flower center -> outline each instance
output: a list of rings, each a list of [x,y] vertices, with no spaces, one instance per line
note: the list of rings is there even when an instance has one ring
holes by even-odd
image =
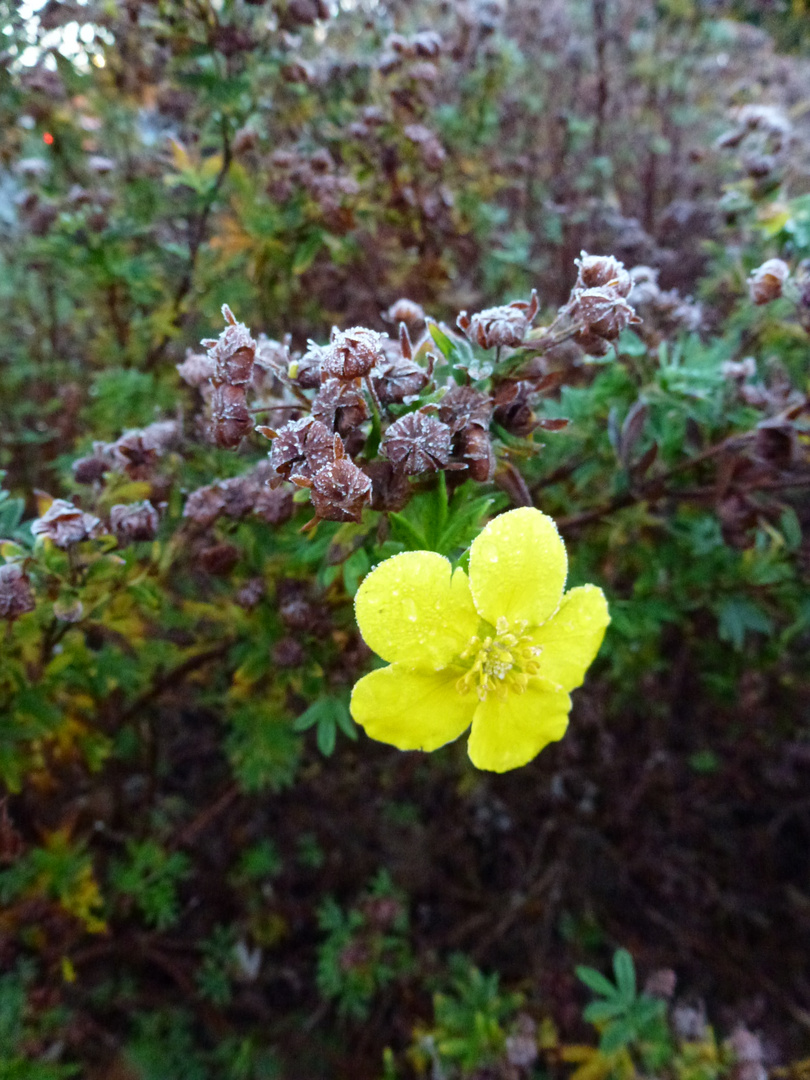
[[[523,693],[531,676],[538,674],[540,667],[537,659],[542,651],[540,647],[531,645],[525,621],[511,624],[502,616],[497,623],[492,636],[474,635],[460,657],[462,662],[472,660],[472,664],[456,685],[459,693],[467,693],[475,687],[480,701],[485,700],[491,691],[504,699],[509,691]]]

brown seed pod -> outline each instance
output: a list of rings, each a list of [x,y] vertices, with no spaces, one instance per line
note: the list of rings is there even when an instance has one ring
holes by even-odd
[[[493,407],[489,397],[470,387],[455,386],[448,391],[439,404],[439,418],[448,425],[454,435],[470,426],[475,426],[482,429],[488,429],[492,415]]]
[[[467,465],[470,477],[479,482],[487,482],[493,478],[496,463],[488,430],[477,426],[471,426],[461,432],[458,451],[459,455]]]
[[[585,289],[572,295],[571,314],[584,323],[589,333],[598,335],[610,341],[615,340],[626,327],[641,321],[634,310],[617,290],[609,285]]]

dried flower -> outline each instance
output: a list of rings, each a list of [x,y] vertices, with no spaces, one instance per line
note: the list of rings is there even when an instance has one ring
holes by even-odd
[[[72,465],[73,476],[77,483],[90,484],[101,480],[106,472],[110,467],[109,461],[102,456],[93,455],[78,459]]]
[[[32,534],[50,539],[60,548],[65,548],[82,541],[96,534],[101,524],[98,518],[81,510],[66,500],[56,499],[51,504],[46,513],[34,521],[31,527]]]
[[[209,485],[193,491],[187,499],[183,512],[183,517],[205,527],[211,526],[223,512],[225,505],[225,497],[219,485]]]
[[[217,340],[206,340],[201,343],[207,348],[209,358],[214,361],[215,371],[212,379],[213,385],[226,384],[233,386],[244,386],[251,382],[257,344],[244,324],[237,322],[229,306],[225,303],[221,309],[227,325]]]
[[[0,618],[12,620],[25,613],[34,609],[35,605],[34,596],[29,583],[29,579],[18,564],[11,563],[0,566]]]
[[[216,361],[207,353],[196,353],[187,348],[186,358],[182,363],[175,366],[181,378],[190,386],[200,388],[214,376],[217,366]]]
[[[215,387],[211,400],[211,433],[217,446],[224,448],[236,448],[243,438],[253,429],[254,421],[247,407],[245,390],[242,385],[223,384]]]
[[[274,489],[264,483],[258,491],[251,509],[254,515],[269,524],[278,525],[290,519],[294,511],[292,494],[291,490]]]
[[[353,386],[334,378],[328,378],[321,386],[312,403],[311,413],[313,418],[321,422],[334,432],[345,435],[368,417],[368,407],[364,396]]]
[[[623,263],[612,256],[593,256],[582,250],[580,258],[574,261],[578,267],[578,277],[574,289],[581,290],[602,287],[611,287],[624,298],[628,296],[633,286],[633,279],[625,268]]]
[[[325,520],[344,521],[361,521],[363,508],[371,504],[371,479],[350,460],[344,457],[324,467],[315,474],[311,483],[311,499],[318,517]]]
[[[641,321],[634,310],[627,302],[617,289],[611,286],[601,286],[573,292],[569,309],[573,317],[582,321],[588,333],[596,335],[610,341],[615,340],[626,327]]]
[[[471,426],[460,432],[458,445],[456,452],[468,466],[469,474],[471,478],[479,482],[487,482],[493,478],[496,463],[491,441],[488,430],[477,426]]]
[[[528,436],[537,426],[537,419],[532,408],[534,396],[532,384],[526,381],[500,383],[494,397],[494,419],[499,425],[512,434],[522,437]]]
[[[748,282],[750,298],[755,305],[763,305],[781,297],[784,284],[790,273],[789,266],[782,260],[777,258],[768,260],[752,272]]]
[[[305,662],[305,652],[303,647],[296,639],[289,637],[283,637],[273,647],[271,655],[276,667],[287,669],[298,668]]]
[[[389,426],[382,440],[382,453],[406,474],[413,475],[443,468],[448,464],[451,448],[451,429],[440,420],[419,410],[404,416]]]
[[[159,523],[159,517],[157,511],[147,499],[141,502],[127,505],[121,504],[114,505],[110,511],[110,521],[111,529],[121,544],[137,541],[148,541],[154,539]]]
[[[389,461],[374,461],[364,467],[366,473],[372,481],[371,508],[380,511],[400,511],[407,503],[411,494],[411,487],[404,473]]]
[[[514,301],[508,305],[488,309],[469,317],[465,311],[459,314],[457,324],[469,338],[485,349],[504,346],[517,347],[522,343],[539,309],[539,304],[536,290],[532,290],[530,302]]]
[[[262,578],[253,578],[248,581],[235,593],[234,598],[235,602],[241,607],[247,610],[251,609],[257,605],[263,596],[265,591],[265,585]]]
[[[391,305],[385,313],[385,317],[390,321],[396,323],[404,322],[410,330],[425,322],[425,313],[423,308],[418,304],[408,299],[402,298]]]
[[[470,426],[488,429],[492,417],[493,405],[487,396],[470,387],[454,386],[442,399],[439,405],[439,418],[450,427],[451,432],[455,434]]]
[[[323,350],[321,362],[321,377],[323,381],[331,377],[348,381],[367,376],[378,363],[384,360],[383,343],[385,336],[375,331],[361,327],[356,327],[343,331],[333,330],[330,345]]]
[[[334,459],[334,435],[322,422],[306,417],[283,426],[275,435],[269,457],[271,467],[279,478],[290,479],[293,474],[309,478]]]

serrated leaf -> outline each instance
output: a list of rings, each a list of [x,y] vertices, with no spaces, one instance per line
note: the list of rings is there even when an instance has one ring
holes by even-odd
[[[583,1011],[583,1019],[589,1023],[598,1024],[615,1018],[621,1015],[625,1011],[626,1007],[625,1003],[621,1000],[614,998],[609,1000],[597,1000],[587,1005]]]

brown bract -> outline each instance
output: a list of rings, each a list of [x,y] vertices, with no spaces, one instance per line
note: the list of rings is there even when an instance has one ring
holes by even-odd
[[[382,453],[408,476],[443,468],[448,464],[451,448],[451,429],[437,418],[420,411],[408,414],[390,425],[382,440]]]
[[[65,548],[82,541],[96,534],[101,524],[98,518],[81,510],[66,500],[56,499],[42,516],[34,521],[31,527],[32,535],[50,538],[59,548]]]
[[[12,563],[0,566],[0,618],[12,620],[34,608],[35,602],[28,578],[17,564]]]
[[[236,448],[253,427],[253,419],[247,407],[244,386],[224,384],[215,387],[211,399],[211,434],[216,445],[223,448]]]

